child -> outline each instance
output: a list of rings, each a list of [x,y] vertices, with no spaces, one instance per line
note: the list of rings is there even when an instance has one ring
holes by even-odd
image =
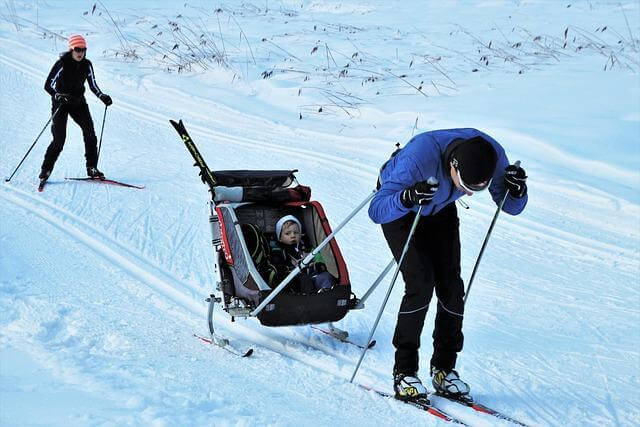
[[[281,280],[301,262],[308,254],[305,246],[302,240],[301,225],[300,221],[293,215],[286,215],[279,219],[276,224],[276,237],[278,241],[271,251],[271,261],[277,269]],[[331,274],[327,272],[325,264],[319,261],[315,260],[298,275],[299,291],[303,293],[321,292],[332,288],[335,280]]]
[[[282,255],[283,259],[279,260],[279,264],[290,264],[293,268],[297,266],[300,260],[301,260],[307,255],[305,246],[301,238],[301,224],[295,216],[291,215],[286,215],[278,220],[275,227],[276,233],[276,237],[278,241],[278,248],[282,250],[280,252]]]

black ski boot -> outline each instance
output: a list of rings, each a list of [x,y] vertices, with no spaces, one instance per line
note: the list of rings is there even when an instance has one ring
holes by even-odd
[[[87,167],[87,174],[90,178],[104,180],[105,178],[104,174],[95,167]]]
[[[428,399],[427,393],[428,393],[426,388],[418,377],[416,373],[410,374],[399,373],[395,372],[394,375],[394,390],[396,399],[403,400],[409,400]]]
[[[51,173],[51,170],[42,169],[39,176],[40,181],[38,187],[38,191],[41,192],[43,191],[46,183]]]
[[[42,169],[39,175],[39,179],[42,181],[46,181],[49,177],[52,171],[50,170]]]

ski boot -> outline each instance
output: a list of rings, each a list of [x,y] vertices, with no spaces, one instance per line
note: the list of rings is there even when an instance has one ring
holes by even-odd
[[[438,394],[458,399],[462,399],[469,398],[470,389],[469,385],[461,380],[456,370],[452,370],[446,371],[431,367],[432,383],[434,388]]]
[[[87,174],[90,178],[104,180],[105,178],[104,174],[95,167],[87,167]]]
[[[46,181],[49,177],[51,173],[51,170],[41,169],[41,171],[38,178],[42,181]]]
[[[418,377],[416,373],[410,374],[399,373],[395,372],[394,375],[394,384],[395,398],[401,400],[409,400],[428,399],[427,390]]]
[[[38,191],[42,192],[47,181],[51,173],[51,170],[42,169],[38,177],[40,181],[38,187]]]

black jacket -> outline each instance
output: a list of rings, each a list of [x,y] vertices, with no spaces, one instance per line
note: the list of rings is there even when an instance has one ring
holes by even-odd
[[[53,66],[49,74],[45,83],[44,89],[52,96],[58,93],[68,94],[74,97],[79,98],[83,97],[85,90],[84,83],[87,81],[92,92],[99,98],[102,94],[96,82],[95,76],[91,62],[86,57],[79,61],[75,61],[70,51],[63,54]]]
[[[293,261],[297,262],[301,260],[306,256],[304,243],[301,242],[298,246],[285,244],[281,242],[270,242],[271,246],[270,250],[271,254],[271,262],[277,266],[283,266],[290,270],[296,267]]]

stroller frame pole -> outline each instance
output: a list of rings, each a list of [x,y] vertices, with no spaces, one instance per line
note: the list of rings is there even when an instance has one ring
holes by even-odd
[[[362,362],[381,317],[397,278],[399,274],[402,263],[407,252],[408,248],[419,222],[424,205],[420,205],[417,213],[410,230],[402,252],[389,287],[379,311],[366,343],[352,375],[350,382],[352,383]]]
[[[371,194],[364,199],[347,217],[341,224],[337,226],[335,230],[329,235],[309,254],[304,258],[296,268],[289,273],[286,277],[250,314],[250,316],[256,316],[273,300],[300,271],[310,263],[317,253],[321,251],[334,237],[369,201],[373,198],[377,190],[374,190]]]
[[[219,220],[215,211],[213,202],[210,202],[210,213],[209,218],[213,252],[215,259],[214,265],[215,271],[215,277],[218,288],[221,284],[222,280],[222,276],[220,268],[220,245],[221,241],[219,228]],[[220,299],[217,299],[213,291],[212,291],[206,300],[208,303],[208,309],[207,318],[210,335],[213,340],[216,336],[213,321],[214,307],[216,302],[224,301],[224,297]]]
[[[392,258],[388,265],[384,269],[368,290],[358,302],[354,308],[355,309],[364,309],[364,303],[369,297],[391,269],[395,263],[395,259]]]

